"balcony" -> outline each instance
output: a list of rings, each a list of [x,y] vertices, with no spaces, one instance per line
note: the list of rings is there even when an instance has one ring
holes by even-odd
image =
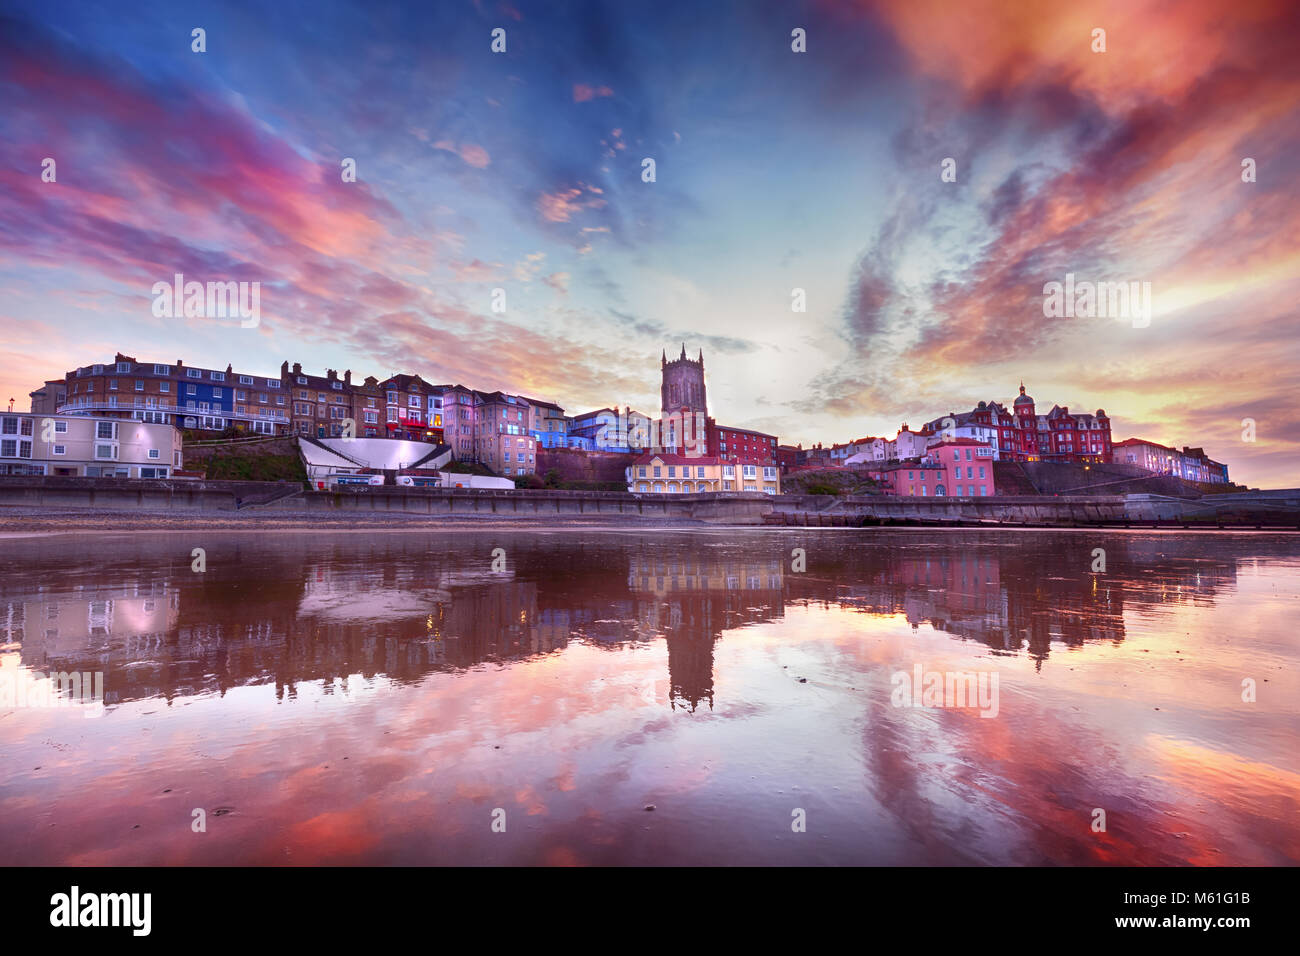
[[[104,412],[128,414],[134,412],[157,412],[198,418],[204,416],[254,422],[272,422],[287,423],[289,419],[286,411],[273,408],[267,408],[275,414],[266,417],[244,414],[238,414],[233,410],[198,409],[169,404],[158,403],[153,405],[113,404],[104,402],[81,405],[66,404],[57,408],[55,415],[84,416]]]

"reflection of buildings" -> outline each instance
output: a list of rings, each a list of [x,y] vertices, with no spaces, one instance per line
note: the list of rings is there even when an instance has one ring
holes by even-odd
[[[878,549],[819,560],[816,575],[786,575],[789,598],[808,600],[833,600],[867,613],[904,616],[914,627],[926,622],[941,631],[1003,651],[1025,651],[1041,665],[1054,642],[1074,647],[1093,641],[1125,639],[1124,613],[1163,603],[1211,599],[1217,589],[1235,583],[1235,560],[1203,556],[1199,544],[1185,542],[1190,557],[1180,560],[1170,555],[1170,541],[1114,536],[1106,539],[1107,573],[1091,573],[1097,540],[1077,535],[1045,535],[1014,540],[987,532],[945,534],[939,548],[928,542],[920,548],[906,549],[907,538],[892,539],[903,546],[892,550]],[[1156,580],[1167,575],[1179,582],[1176,589]]]
[[[683,552],[661,547],[642,548],[629,554],[627,584],[630,591],[641,598],[639,618],[666,638],[669,658],[670,701],[694,711],[701,701],[713,704],[713,644],[724,630],[781,616],[783,609],[783,563],[777,554],[755,558],[744,554],[711,555],[706,551]]]
[[[36,671],[100,670],[104,659],[122,653],[133,659],[146,659],[163,643],[176,624],[180,592],[163,582],[144,584],[137,582],[128,586],[110,589],[76,587],[67,592],[47,593],[37,591],[7,599],[0,607],[0,644],[19,647],[22,664]],[[115,702],[121,690],[108,682],[105,694],[106,702]]]
[[[1107,573],[1091,574],[1095,536],[1045,533],[1019,536],[975,531],[927,535],[886,532],[851,535],[750,534],[740,541],[715,535],[522,535],[508,540],[508,571],[491,572],[491,553],[501,536],[469,535],[432,547],[424,536],[282,536],[265,542],[236,539],[208,547],[206,574],[192,573],[188,557],[158,564],[155,551],[135,540],[100,545],[96,570],[68,569],[66,546],[13,544],[34,552],[12,557],[0,571],[0,640],[31,670],[104,672],[108,701],[183,696],[270,682],[290,697],[304,681],[331,686],[352,676],[415,683],[431,673],[547,656],[577,640],[593,647],[666,640],[671,702],[690,711],[714,699],[714,644],[731,629],[782,618],[787,602],[823,603],[878,615],[897,615],[997,650],[1027,653],[1042,665],[1055,645],[1124,640],[1126,614],[1151,612],[1162,605],[1212,602],[1218,590],[1235,584],[1237,554],[1267,555],[1268,539],[1215,539],[1216,554],[1207,556],[1202,539],[1115,535],[1105,537]],[[789,572],[793,543],[808,549],[808,572]]]

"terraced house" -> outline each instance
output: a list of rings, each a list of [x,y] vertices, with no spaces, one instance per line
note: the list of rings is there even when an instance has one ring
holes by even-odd
[[[380,383],[378,387],[384,396],[386,417],[384,428],[387,437],[438,444],[444,442],[443,407],[443,386],[426,383],[419,375],[396,374]]]
[[[292,400],[291,431],[295,434],[303,434],[319,438],[344,436],[348,420],[353,422],[352,436],[357,437],[380,437],[380,415],[383,394],[375,377],[368,377],[362,385],[353,384],[350,370],[345,370],[341,378],[336,370],[327,369],[324,377],[304,373],[300,363],[294,363],[291,370],[287,361],[281,367],[282,381]]]
[[[476,460],[500,475],[512,477],[534,473],[537,442],[530,428],[531,412],[527,399],[497,391],[489,393],[475,393],[474,454]]]
[[[438,386],[441,390],[441,408],[445,436],[444,441],[452,447],[455,458],[462,461],[472,460],[475,454],[476,392],[472,389],[459,384]]]
[[[112,362],[85,366],[68,372],[65,377],[65,403],[57,409],[57,414],[98,416],[160,424],[202,432],[217,433],[232,425],[254,434],[287,434],[290,422],[288,396],[280,378],[234,372],[230,364],[223,370],[187,366],[179,359],[175,364],[143,363],[119,352]]]

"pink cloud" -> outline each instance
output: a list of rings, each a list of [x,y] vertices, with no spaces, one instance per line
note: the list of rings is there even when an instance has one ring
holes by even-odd
[[[433,144],[433,148],[454,153],[460,157],[466,164],[476,168],[486,168],[490,162],[490,156],[484,148],[476,144],[468,143],[457,144],[448,140],[441,140]]]
[[[593,87],[585,84],[575,84],[573,87],[573,98],[574,102],[586,102],[598,97],[612,97],[613,91],[610,87],[606,86]]]

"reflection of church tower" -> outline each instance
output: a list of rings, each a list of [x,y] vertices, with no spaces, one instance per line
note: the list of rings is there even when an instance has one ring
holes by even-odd
[[[663,353],[661,363],[661,444],[667,448],[674,449],[695,443],[703,449],[705,423],[708,415],[702,349],[697,360],[687,358],[683,342],[680,358],[670,362]]]

